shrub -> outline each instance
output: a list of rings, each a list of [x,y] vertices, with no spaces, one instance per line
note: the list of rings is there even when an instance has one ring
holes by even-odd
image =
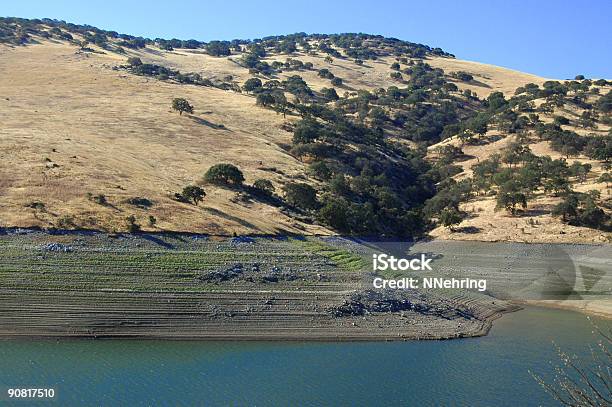
[[[132,205],[144,208],[148,208],[152,206],[153,202],[147,198],[139,197],[132,197],[127,200],[127,204],[128,203]]]
[[[461,81],[465,82],[469,82],[473,80],[474,79],[472,75],[466,72],[462,71],[457,71],[459,72],[454,72],[450,74],[453,77]]]
[[[332,79],[335,77],[333,73],[331,73],[327,68],[323,68],[318,71],[318,76],[322,78],[328,79]]]
[[[135,233],[139,231],[140,231],[141,227],[136,221],[135,215],[131,215],[126,218],[126,220],[127,228],[129,233]]]
[[[570,123],[569,119],[563,116],[555,116],[554,119],[553,123],[557,125],[567,125]]]
[[[129,59],[128,57],[127,63],[132,67],[137,67],[143,65],[143,64],[140,58],[138,57],[130,57]]]
[[[335,78],[331,79],[331,84],[334,86],[342,86],[343,82],[341,78],[337,77],[333,77]]]
[[[30,202],[30,203],[25,205],[26,207],[42,211],[46,210],[44,209],[46,208],[44,203],[39,201],[33,201],[35,202]]]
[[[192,113],[193,113],[193,106],[191,106],[187,100],[183,98],[174,98],[172,102],[172,109],[179,112],[181,116],[183,112]]]
[[[204,180],[209,183],[219,185],[240,185],[244,182],[244,178],[243,174],[235,165],[224,163],[213,165],[204,175]]]
[[[275,188],[271,181],[266,179],[257,179],[253,184],[253,188],[254,188],[259,192],[265,195],[266,195],[270,196],[274,194],[275,190]]]
[[[76,222],[73,216],[71,215],[63,215],[58,218],[57,225],[58,229],[65,229],[76,228],[77,226]]]
[[[333,88],[322,88],[321,91],[322,95],[326,100],[331,101],[335,101],[339,99],[339,97],[335,89]]]
[[[88,198],[92,201],[98,204],[103,205],[107,205],[108,203],[108,201],[105,195],[104,194],[100,194],[96,195],[95,196],[90,193],[88,193]]]

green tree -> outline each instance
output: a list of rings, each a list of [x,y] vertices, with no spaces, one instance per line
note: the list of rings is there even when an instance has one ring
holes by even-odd
[[[226,41],[212,41],[206,45],[206,50],[210,55],[217,56],[226,56],[231,55],[230,43]]]
[[[256,104],[265,107],[273,105],[276,101],[273,95],[267,92],[261,92],[263,93],[258,93],[256,99]]]
[[[350,232],[351,230],[349,217],[350,215],[350,205],[347,200],[341,197],[328,196],[325,199],[322,207],[317,211],[317,218],[322,222],[341,232]]]
[[[309,171],[313,176],[313,177],[319,180],[325,181],[330,179],[333,174],[332,170],[328,166],[325,162],[321,161],[315,161],[309,165]]]
[[[505,150],[502,156],[502,162],[508,164],[511,168],[515,165],[524,162],[528,161],[533,155],[529,147],[525,145],[518,141],[514,141]]]
[[[258,78],[248,78],[250,79],[246,80],[242,88],[246,92],[253,92],[253,91],[262,87],[262,81]]]
[[[320,124],[314,119],[309,118],[299,121],[294,130],[293,143],[300,143],[304,144],[313,142],[318,138],[322,129]]]
[[[240,185],[244,182],[244,178],[243,174],[235,165],[224,163],[213,165],[204,175],[204,180],[208,183],[219,185]]]
[[[193,201],[194,205],[198,206],[198,203],[202,201],[206,195],[205,191],[201,187],[194,185],[189,185],[184,187],[181,194],[184,199],[189,201]]]
[[[497,202],[496,209],[505,209],[515,216],[517,205],[521,206],[524,210],[527,206],[527,198],[520,188],[519,184],[515,181],[511,180],[502,185],[497,194]]]
[[[585,226],[593,228],[604,229],[610,229],[608,221],[610,217],[602,209],[598,207],[592,199],[586,198],[584,208],[580,211],[579,218],[579,224]]]
[[[587,163],[583,164],[577,161],[575,161],[569,168],[569,172],[570,176],[573,176],[577,178],[577,180],[584,184],[592,167],[591,164]]]
[[[553,209],[552,214],[555,216],[561,216],[564,222],[568,222],[575,223],[578,216],[578,212],[579,200],[577,194],[568,194],[562,202],[556,205]]]
[[[282,113],[284,118],[285,116],[286,118],[286,113],[288,109],[289,103],[283,91],[281,90],[276,90],[271,93],[271,94],[274,100],[273,104],[274,104],[276,111]]]
[[[544,183],[544,188],[545,192],[553,192],[554,196],[559,196],[565,193],[569,192],[570,188],[569,181],[564,174],[553,173],[553,174],[548,176],[548,177]]]
[[[488,105],[489,105],[489,109],[493,111],[499,110],[505,107],[508,103],[505,98],[503,93],[501,92],[492,92],[487,99]]]
[[[303,209],[315,209],[318,205],[316,194],[316,190],[310,185],[303,183],[290,182],[284,186],[285,198],[290,204]]]
[[[189,104],[189,103],[186,99],[182,98],[174,98],[172,102],[172,109],[179,112],[181,116],[183,112],[192,113],[193,113],[193,106]]]
[[[610,185],[612,182],[612,176],[609,172],[605,172],[607,173],[603,173],[598,179],[598,182],[607,184],[606,185],[606,189],[610,189]]]
[[[447,208],[442,210],[439,216],[439,220],[443,226],[449,228],[451,232],[454,231],[454,225],[461,223],[462,219],[461,213],[457,209],[453,208]]]

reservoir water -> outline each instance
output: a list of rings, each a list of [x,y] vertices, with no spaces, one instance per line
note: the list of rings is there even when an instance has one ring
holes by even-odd
[[[557,360],[552,344],[553,340],[566,351],[588,358],[589,344],[596,343],[585,315],[567,311],[530,307],[499,319],[487,337],[447,341],[348,343],[312,343],[196,342],[125,340],[0,341],[0,405],[30,406],[35,405],[193,406],[240,405],[326,405],[377,406],[381,405],[456,406],[521,406],[556,405],[529,374],[528,370],[550,376],[551,363]],[[16,387],[54,388],[55,399],[42,401],[7,399],[7,389]],[[610,321],[594,319],[602,327],[610,327]]]

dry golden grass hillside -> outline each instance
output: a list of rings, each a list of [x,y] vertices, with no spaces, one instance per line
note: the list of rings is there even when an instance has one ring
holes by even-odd
[[[90,45],[96,52],[86,52],[70,42],[38,38],[38,43],[25,46],[0,46],[0,226],[41,227],[75,227],[117,231],[126,230],[126,217],[133,215],[144,230],[167,230],[217,234],[272,233],[331,234],[331,229],[290,215],[271,204],[243,197],[238,191],[206,185],[206,200],[197,206],[176,201],[172,196],[186,185],[200,183],[205,170],[217,163],[233,163],[243,171],[248,185],[260,178],[270,179],[278,191],[290,180],[306,180],[306,164],[290,154],[287,147],[291,142],[290,124],[300,118],[294,115],[283,115],[256,105],[253,95],[213,87],[185,85],[132,74],[116,67],[126,63],[128,56],[138,57],[145,63],[153,63],[184,72],[199,73],[202,78],[241,85],[254,74],[238,64],[239,56],[215,57],[198,50],[178,49],[167,51],[151,46],[122,55]],[[465,203],[465,209],[475,215],[460,225],[478,227],[481,232],[474,234],[450,233],[440,228],[433,231],[434,236],[466,239],[539,241],[557,239],[560,227],[566,232],[562,240],[599,241],[602,233],[563,225],[548,215],[537,215],[542,224],[524,233],[524,220],[509,218],[493,210],[488,198]],[[394,56],[387,56],[358,65],[349,59],[325,59],[324,54],[312,55],[299,51],[291,55],[269,55],[265,61],[284,61],[289,57],[313,64],[313,69],[298,72],[313,90],[334,87],[316,73],[325,67],[344,81],[335,89],[340,96],[362,89],[374,90],[400,84],[389,75]],[[541,84],[547,79],[494,66],[444,57],[428,56],[426,62],[447,72],[464,71],[474,75],[474,81],[467,83],[456,82],[460,89],[469,89],[483,97],[496,90],[511,96],[515,88],[530,82]],[[461,164],[469,174],[470,165],[496,151],[510,139],[505,137],[495,143],[464,148],[465,154],[474,157]],[[175,97],[184,97],[195,107],[193,114],[180,115],[170,109]],[[150,199],[153,204],[150,208],[137,207],[127,201],[137,197]],[[602,169],[594,162],[594,172],[584,188],[604,188],[592,180]],[[542,199],[529,209],[535,213],[550,203]],[[274,78],[282,81],[297,72],[286,71]],[[532,148],[552,155],[547,146],[538,144]],[[102,194],[108,203],[101,204],[94,198]],[[147,224],[150,217],[156,218],[156,225]]]
[[[290,134],[280,128],[284,118],[274,112],[256,107],[252,97],[212,88],[176,85],[115,71],[110,68],[125,61],[124,57],[79,52],[77,47],[61,43],[44,43],[25,47],[0,47],[0,85],[1,102],[0,157],[1,190],[0,217],[3,226],[55,226],[61,218],[71,217],[77,226],[115,230],[124,230],[126,217],[133,213],[144,225],[149,215],[156,216],[158,229],[214,233],[280,233],[284,231],[315,233],[326,233],[325,229],[310,225],[303,226],[278,212],[276,208],[256,202],[231,203],[235,193],[219,188],[208,188],[206,203],[197,207],[172,200],[172,195],[186,185],[198,181],[209,166],[221,162],[234,163],[242,169],[248,182],[258,178],[268,178],[277,182],[303,173],[303,165],[278,146],[290,141]],[[171,111],[171,100],[178,96],[187,98],[195,107],[194,115],[179,115]],[[145,211],[124,202],[131,197],[146,197],[155,203]],[[99,205],[88,198],[88,194],[107,196],[110,205]],[[25,207],[34,202],[44,202],[44,211]]]

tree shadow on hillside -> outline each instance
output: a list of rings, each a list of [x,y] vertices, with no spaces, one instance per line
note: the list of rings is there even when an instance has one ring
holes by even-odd
[[[345,84],[343,84],[339,86],[335,86],[339,89],[343,89],[342,90],[350,92],[354,92],[358,90],[358,89],[355,88],[347,85]]]
[[[550,209],[540,208],[531,208],[529,209],[518,210],[516,214],[515,213],[515,217],[522,217],[520,218],[529,217],[533,217],[545,215],[552,213]]]
[[[492,135],[484,135],[480,136],[477,138],[473,138],[466,144],[473,146],[481,146],[490,144],[500,140],[504,137],[503,136],[496,134]]]
[[[472,81],[466,82],[467,84],[479,87],[488,88],[492,88],[491,86],[483,82],[474,79],[470,80]]]
[[[158,245],[164,248],[169,249],[173,249],[175,248],[172,244],[168,243],[161,239],[155,236],[148,234],[142,234],[141,236],[142,238]]]
[[[191,115],[189,115],[190,118],[198,124],[207,126],[216,130],[223,130],[228,131],[232,131],[226,127],[222,124],[216,124],[205,119]]]
[[[476,156],[468,154],[462,154],[455,157],[455,161],[457,162],[461,162],[471,160],[477,158]]]
[[[161,51],[153,49],[147,47],[141,50],[145,53],[146,53],[158,56],[162,56],[168,51]]]
[[[467,226],[463,227],[455,228],[454,232],[466,234],[476,234],[482,231],[481,230],[481,229],[475,226]]]
[[[257,226],[243,219],[226,213],[214,208],[208,207],[203,207],[202,209],[210,214],[235,222],[245,227],[250,228],[256,230],[260,230]]]

